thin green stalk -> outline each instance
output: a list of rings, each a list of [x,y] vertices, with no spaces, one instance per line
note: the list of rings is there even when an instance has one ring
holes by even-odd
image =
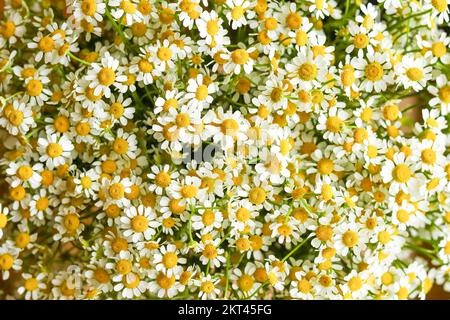
[[[291,256],[299,249],[310,240],[309,235],[304,241],[299,244],[284,257],[281,261],[284,262]]]
[[[229,258],[230,258],[229,253],[230,252],[226,251],[226,271],[225,278],[226,276],[225,283],[225,288],[224,295],[224,299],[228,299],[229,281],[229,267],[230,263]]]
[[[82,64],[89,65],[91,65],[91,63],[84,60],[76,56],[69,51],[68,50],[67,54],[70,58]]]

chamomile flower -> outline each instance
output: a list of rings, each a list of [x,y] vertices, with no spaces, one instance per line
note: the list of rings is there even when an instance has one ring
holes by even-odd
[[[40,273],[35,276],[31,274],[27,273],[22,274],[23,281],[23,285],[18,288],[18,293],[24,296],[26,300],[39,300],[45,297],[45,290],[47,287],[43,281],[46,276],[44,273]]]
[[[356,68],[355,75],[357,78],[361,78],[361,83],[360,88],[367,92],[373,92],[371,91],[379,92],[386,89],[388,85],[392,83],[393,79],[390,71],[391,67],[391,63],[389,62],[387,54],[376,52],[370,47],[368,46],[367,59],[360,57],[354,62],[355,70]]]
[[[33,112],[31,108],[27,107],[25,103],[17,100],[15,100],[10,104],[9,104],[3,108],[2,112],[2,116],[0,118],[0,125],[8,130],[12,135],[25,134],[32,128],[36,125],[33,116]]]
[[[137,208],[133,206],[129,208],[125,208],[125,212],[126,216],[121,217],[120,220],[122,225],[121,226],[124,230],[123,232],[124,236],[129,238],[132,242],[137,242],[145,240],[150,240],[154,234],[156,234],[155,230],[160,224],[156,219],[156,215],[151,208],[145,207],[141,205]]]
[[[250,1],[244,0],[226,0],[226,4],[229,9],[226,16],[233,30],[235,30],[247,24],[247,18],[251,20],[254,16],[254,12],[249,10],[251,5]]]
[[[415,59],[411,56],[404,56],[401,62],[395,65],[395,72],[397,75],[397,82],[402,85],[407,89],[412,87],[415,91],[419,91],[426,86],[427,82],[431,77],[431,73],[432,67],[427,67],[426,62],[422,59]]]
[[[286,69],[292,77],[293,84],[302,83],[314,84],[318,82],[324,82],[326,74],[326,67],[327,63],[324,61],[323,57],[319,56],[315,57],[313,52],[309,49],[305,48],[301,48],[298,56],[293,59],[292,62],[286,65]]]
[[[26,31],[26,27],[23,24],[23,20],[21,14],[18,12],[12,11],[1,24],[2,26],[2,30],[0,34],[1,35],[0,40],[0,46],[12,45],[16,43],[18,39],[22,37]]]
[[[252,53],[255,52],[256,48],[244,49],[246,48],[238,48],[227,54],[221,54],[221,58],[227,61],[224,66],[225,72],[230,73],[240,74],[242,69],[246,74],[250,74],[253,68],[254,60],[253,62]]]
[[[110,86],[120,89],[121,87],[121,83],[127,80],[125,75],[120,74],[119,61],[113,57],[107,52],[102,58],[100,64],[95,63],[91,65],[91,68],[86,76],[86,80],[90,81],[89,87],[94,89],[93,94],[97,96],[103,93],[108,99],[111,95],[111,90]]]
[[[112,7],[111,14],[115,19],[123,21],[126,25],[130,25],[134,22],[138,22],[142,21],[143,17],[142,13],[138,10],[138,6],[135,0],[109,0],[108,3],[109,6]]]
[[[195,78],[189,79],[187,89],[186,87],[187,93],[184,98],[188,101],[188,105],[195,105],[201,109],[206,108],[212,103],[213,99],[212,94],[216,91],[215,87],[213,83],[207,82],[205,77],[201,73]]]
[[[436,86],[428,86],[428,91],[434,96],[429,102],[431,106],[438,106],[441,108],[443,115],[447,115],[450,111],[450,83],[447,79],[445,75],[439,75],[436,79]]]
[[[180,254],[177,249],[175,245],[169,245],[160,247],[159,252],[153,256],[153,262],[157,271],[163,272],[170,277],[175,274],[176,275],[180,274],[182,269],[181,265],[186,263],[186,259],[178,257]]]
[[[382,168],[380,175],[383,177],[383,181],[386,183],[390,182],[389,192],[392,194],[396,194],[399,190],[403,190],[404,192],[408,193],[409,184],[411,183],[417,164],[414,157],[410,157],[406,158],[404,153],[395,153],[392,160],[387,160]]]
[[[198,280],[195,280],[195,285],[199,287],[199,292],[198,294],[200,299],[204,300],[211,299],[216,299],[220,294],[220,290],[218,286],[220,279],[213,279],[211,275],[203,275],[202,273],[202,277]]]
[[[71,153],[74,147],[71,141],[65,135],[59,136],[56,134],[51,134],[44,138],[38,138],[38,150],[41,155],[39,159],[41,162],[45,163],[46,167],[50,169],[63,165],[68,161],[69,161]]]

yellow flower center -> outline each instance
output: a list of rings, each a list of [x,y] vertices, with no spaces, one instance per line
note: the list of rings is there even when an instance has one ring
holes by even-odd
[[[245,9],[240,6],[236,6],[232,9],[231,13],[231,16],[233,20],[238,20],[244,15]]]
[[[132,264],[130,261],[123,259],[121,260],[119,260],[116,264],[116,269],[119,274],[125,275],[131,272],[132,268]]]
[[[326,275],[322,275],[319,279],[320,284],[324,287],[330,287],[332,285],[332,281],[331,277]]]
[[[285,21],[286,25],[291,29],[298,29],[300,26],[302,21],[302,17],[298,13],[294,12],[291,12],[286,16]]]
[[[421,81],[419,80],[423,79],[424,75],[422,70],[418,68],[412,67],[414,68],[411,68],[407,69],[406,74],[408,78],[412,81]]]
[[[335,133],[339,132],[343,123],[343,122],[339,117],[335,116],[331,116],[327,118],[326,125],[327,130],[331,132]]]
[[[246,50],[242,49],[236,49],[231,53],[231,57],[232,61],[236,64],[242,65],[246,63],[249,59],[249,55]]]
[[[23,122],[24,116],[23,112],[19,110],[15,110],[13,109],[8,112],[5,112],[5,114],[8,120],[12,125],[17,126],[18,126]]]
[[[189,126],[191,122],[190,119],[189,115],[186,113],[181,113],[176,116],[175,121],[176,125],[180,128],[184,128]]]
[[[324,175],[328,175],[332,173],[334,168],[334,164],[333,164],[332,160],[324,158],[318,161],[318,172]]]
[[[94,102],[100,100],[102,98],[103,94],[104,93],[101,93],[97,95],[94,94],[94,90],[96,89],[88,87],[86,90],[86,96],[89,100]]]
[[[404,183],[408,181],[409,180],[411,176],[411,172],[409,168],[406,164],[399,164],[394,168],[392,173],[395,180],[400,183]]]
[[[105,86],[109,86],[115,82],[116,76],[114,72],[115,71],[110,68],[102,68],[99,72],[97,76],[98,80],[100,84]]]
[[[277,230],[280,235],[283,236],[290,236],[292,233],[292,228],[285,224],[281,224],[283,225],[279,226]]]
[[[122,0],[120,4],[120,7],[125,13],[130,14],[134,14],[136,12],[136,8],[134,4],[127,0]]]
[[[354,71],[349,69],[345,69],[342,73],[341,76],[341,80],[343,85],[347,87],[351,86],[355,81],[355,78]]]
[[[405,223],[409,220],[410,216],[410,213],[408,211],[401,209],[397,211],[397,217],[400,222]]]
[[[176,266],[178,262],[178,258],[176,254],[173,252],[168,252],[163,256],[162,261],[162,262],[167,269],[170,269]]]
[[[445,44],[442,42],[435,42],[437,43],[433,43],[431,48],[433,55],[439,58],[443,57],[447,52],[447,48]]]
[[[378,235],[378,240],[383,244],[387,244],[391,239],[391,235],[386,231],[381,231]]]
[[[124,113],[124,108],[122,104],[118,102],[114,102],[116,103],[111,104],[110,109],[109,111],[112,116],[116,119],[120,118]]]
[[[6,225],[8,220],[5,214],[0,213],[0,229],[3,229]]]
[[[167,172],[162,171],[155,176],[155,181],[156,185],[157,185],[164,188],[170,185],[171,181],[171,177],[170,176]]]
[[[305,81],[310,81],[315,79],[317,75],[317,66],[314,64],[306,62],[300,66],[298,70],[298,74],[300,78],[301,79]]]
[[[365,28],[369,30],[374,26],[374,22],[375,22],[373,18],[369,15],[365,16],[362,24]]]
[[[33,173],[32,169],[30,166],[26,165],[23,165],[18,168],[16,174],[18,178],[24,181],[30,180],[29,179],[32,177]]]
[[[421,153],[421,158],[425,164],[434,164],[436,161],[437,156],[435,151],[429,148],[430,149],[424,149]]]
[[[167,24],[168,24],[172,23],[175,17],[175,14],[173,10],[169,8],[164,8],[161,10],[161,14],[160,12],[159,17],[162,23]]]
[[[68,232],[72,232],[77,230],[80,224],[80,221],[78,217],[75,213],[70,213],[65,216],[63,222],[64,226],[67,230]]]
[[[393,283],[394,279],[394,278],[391,272],[386,272],[381,276],[381,280],[383,284],[387,286]]]
[[[343,234],[343,238],[342,238],[344,245],[350,248],[354,246],[358,243],[359,239],[359,237],[357,233],[351,230],[349,230]]]
[[[206,29],[208,34],[212,36],[216,35],[218,33],[219,29],[218,21],[216,20],[210,20],[207,22]]]
[[[366,48],[369,43],[369,38],[367,35],[363,34],[356,34],[354,37],[353,43],[355,47],[359,49]]]
[[[378,155],[378,151],[377,147],[373,146],[374,145],[369,145],[367,149],[367,154],[369,158],[374,158]]]
[[[303,293],[306,294],[310,292],[312,287],[309,281],[305,279],[301,279],[297,284],[298,290]]]
[[[206,244],[204,249],[202,253],[202,255],[206,257],[208,259],[214,259],[217,255],[217,250],[215,246],[211,244]]]
[[[202,215],[202,221],[205,226],[209,226],[213,224],[215,220],[215,215],[213,211],[211,210],[205,210],[203,214]]]
[[[39,80],[33,79],[29,81],[26,86],[27,93],[31,96],[39,96],[41,93],[43,89],[43,85],[41,81]]]
[[[446,255],[450,255],[450,241],[448,241],[445,246],[444,248],[444,252]]]
[[[266,194],[265,190],[261,187],[254,187],[249,193],[249,201],[253,204],[258,205],[264,203],[266,199]]]
[[[332,187],[328,184],[323,184],[322,188],[321,189],[321,194],[324,200],[327,201],[331,200],[333,196],[333,192]]]
[[[214,284],[210,281],[206,281],[202,282],[200,290],[206,293],[207,294],[209,294],[213,292],[215,288]]]
[[[440,100],[447,104],[450,104],[450,86],[448,85],[441,87],[439,91],[439,96]]]
[[[166,290],[171,288],[174,285],[175,281],[175,276],[172,275],[171,277],[166,276],[166,275],[161,272],[160,272],[157,277],[156,280],[157,283],[161,288]]]
[[[139,70],[144,73],[151,73],[153,69],[153,65],[148,60],[144,59],[143,59],[138,62],[138,64]]]
[[[238,279],[238,285],[240,289],[244,292],[246,292],[250,291],[253,287],[254,283],[254,279],[250,276],[245,274]]]
[[[279,102],[281,99],[283,94],[283,90],[280,88],[277,87],[273,88],[271,92],[270,97],[273,102]]]
[[[277,20],[275,18],[271,17],[265,20],[265,28],[268,30],[275,30],[277,28],[278,24]]]
[[[126,140],[122,138],[116,138],[116,139],[113,144],[113,150],[117,153],[121,155],[127,153],[129,148],[129,144],[128,144],[127,140]]]
[[[60,133],[63,133],[68,131],[70,124],[70,123],[67,117],[61,115],[56,117],[53,124],[56,131]]]
[[[49,157],[54,158],[61,156],[63,151],[62,147],[57,143],[51,143],[49,144],[48,145],[46,151]]]
[[[438,11],[442,13],[446,11],[448,6],[447,1],[445,0],[432,0],[431,2],[433,7]]]
[[[5,271],[11,269],[13,265],[14,261],[14,259],[12,255],[8,253],[6,253],[0,255],[0,269]]]
[[[80,122],[76,124],[75,129],[77,133],[81,136],[87,136],[89,133],[91,128],[89,123],[87,122]]]
[[[171,59],[172,53],[170,49],[165,47],[162,47],[158,49],[157,55],[159,59],[163,61],[167,61]]]
[[[95,0],[83,0],[81,4],[81,11],[87,16],[94,16],[95,12],[96,12],[97,6]]]
[[[239,208],[236,212],[236,217],[239,221],[244,222],[248,221],[250,218],[250,211],[248,209],[244,208]]]
[[[129,276],[125,277],[123,277],[122,281],[125,287],[131,289],[137,288],[140,282],[140,277],[136,274],[130,274]]]
[[[118,183],[114,183],[109,187],[108,192],[111,197],[112,198],[116,200],[123,198],[124,194],[124,188],[122,184]]]
[[[315,0],[315,5],[318,10],[320,10],[324,9],[324,0]]]
[[[11,188],[10,192],[10,196],[14,201],[18,201],[22,200],[25,196],[26,195],[26,191],[25,191],[24,187],[20,186],[14,187],[16,188]]]
[[[307,44],[308,39],[308,35],[305,31],[301,30],[296,33],[296,44],[299,46],[303,46]]]
[[[46,37],[42,37],[38,44],[39,49],[45,53],[52,51],[54,48],[54,39],[48,36],[44,36]]]
[[[362,287],[363,283],[361,278],[356,276],[356,277],[351,278],[348,283],[348,286],[350,290],[354,292],[360,290]]]
[[[149,222],[147,217],[141,215],[137,215],[131,219],[131,228],[136,232],[143,232],[147,230]]]
[[[185,198],[193,198],[197,195],[198,191],[198,188],[193,185],[186,185],[181,188],[181,195]]]
[[[2,36],[7,39],[11,37],[15,34],[16,28],[15,24],[11,21],[6,21],[3,25],[3,29],[1,32]]]
[[[223,134],[230,136],[232,136],[236,134],[239,128],[239,125],[237,121],[231,118],[223,120],[223,121],[221,125],[221,130]]]
[[[136,22],[132,24],[131,29],[133,35],[137,37],[142,37],[146,34],[147,30],[147,26],[142,22]]]
[[[316,236],[320,241],[325,242],[331,240],[332,237],[334,232],[332,227],[327,225],[322,225],[318,227],[315,232]]]
[[[196,91],[195,96],[197,100],[201,101],[205,100],[208,95],[208,87],[205,85],[199,85]]]
[[[377,62],[372,62],[365,67],[365,75],[368,80],[373,81],[377,81],[381,80],[384,74],[384,72],[383,68],[381,64]]]
[[[33,291],[37,289],[38,287],[38,283],[37,279],[33,278],[28,278],[30,279],[26,279],[24,283],[24,288],[28,291]]]

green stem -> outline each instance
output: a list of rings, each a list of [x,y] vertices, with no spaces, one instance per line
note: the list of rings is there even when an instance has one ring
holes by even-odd
[[[125,45],[126,46],[133,51],[137,51],[129,44],[129,40],[128,40],[123,32],[121,27],[119,26],[114,18],[111,14],[108,7],[106,7],[105,13],[108,19],[111,23],[113,27],[117,32],[120,36]]]
[[[227,250],[226,255],[226,273],[225,275],[226,279],[224,295],[224,299],[228,299],[229,281],[229,253]]]
[[[84,60],[76,56],[69,51],[68,50],[67,54],[70,58],[82,64],[89,65],[91,65],[91,63]]]
[[[299,249],[310,240],[309,235],[304,241],[299,244],[284,257],[281,261],[284,262],[291,256]]]

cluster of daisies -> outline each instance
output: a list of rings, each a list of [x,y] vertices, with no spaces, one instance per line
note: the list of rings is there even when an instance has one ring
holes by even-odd
[[[251,0],[6,0],[1,12],[0,39],[0,298],[58,299],[424,299],[435,284],[450,292],[450,71],[449,30],[450,0],[388,0],[366,1],[308,0],[297,1]]]

